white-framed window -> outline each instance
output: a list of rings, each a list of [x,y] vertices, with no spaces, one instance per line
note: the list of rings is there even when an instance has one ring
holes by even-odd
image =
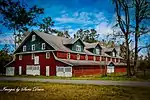
[[[80,54],[77,54],[77,60],[81,59],[80,58]]]
[[[31,54],[31,59],[34,59],[35,55],[36,54]]]
[[[81,51],[81,46],[80,45],[76,45],[76,51],[80,51],[79,52]]]
[[[67,53],[67,59],[70,59],[70,53]]]
[[[32,47],[32,51],[36,50],[35,49],[35,44],[33,44]]]
[[[22,55],[19,55],[19,60],[22,60]]]
[[[34,59],[34,64],[39,64],[39,56],[35,56]]]
[[[23,46],[23,51],[26,51],[26,45]]]
[[[93,60],[95,61],[96,60],[96,56],[93,56]]]
[[[98,54],[100,54],[100,49],[96,48],[96,54],[100,55]]]
[[[42,43],[42,50],[45,50],[45,43]]]
[[[32,41],[35,41],[36,36],[34,35],[32,35]]]
[[[50,57],[50,52],[46,52],[46,59],[49,59]]]
[[[87,56],[86,54],[85,59],[88,60],[88,55]]]

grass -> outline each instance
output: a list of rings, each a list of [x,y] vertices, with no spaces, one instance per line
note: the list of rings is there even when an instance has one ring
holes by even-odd
[[[36,92],[23,92],[19,91],[18,93],[12,92],[9,93],[5,92],[0,92],[0,100],[149,100],[150,96],[149,94],[150,88],[150,87],[131,87],[113,86],[105,86],[87,85],[83,85],[65,84],[55,84],[45,83],[35,82],[37,83],[31,82],[0,82],[0,89],[1,89],[5,86],[7,86],[7,88],[17,88],[17,87],[21,88],[26,87],[30,88],[37,87],[41,89],[44,89],[44,91]]]
[[[30,76],[26,75],[18,76],[13,76],[13,77],[20,77],[31,78],[37,78],[52,79],[63,79],[78,80],[106,80],[121,81],[150,81],[150,73],[147,73],[145,77],[143,74],[143,72],[139,72],[141,73],[138,73],[137,77],[133,77],[129,78],[126,76],[126,73],[122,73],[110,74],[106,75],[108,76],[96,75],[88,75],[76,77],[64,77],[50,76],[46,77],[48,76]],[[11,75],[7,77],[12,77]]]

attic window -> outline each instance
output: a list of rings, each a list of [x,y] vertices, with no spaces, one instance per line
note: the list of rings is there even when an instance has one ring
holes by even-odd
[[[67,59],[70,59],[70,53],[67,53]]]
[[[81,51],[81,46],[80,45],[76,45],[76,51],[80,51],[79,52]]]
[[[23,46],[23,51],[26,51],[26,46]]]
[[[81,59],[80,58],[80,54],[77,54],[77,60]]]
[[[100,55],[98,54],[100,54],[100,49],[96,49],[96,54]]]
[[[45,50],[45,43],[42,43],[42,50]]]
[[[32,47],[32,51],[36,50],[35,49],[35,44],[33,44]]]
[[[35,35],[32,35],[32,41],[35,41]]]

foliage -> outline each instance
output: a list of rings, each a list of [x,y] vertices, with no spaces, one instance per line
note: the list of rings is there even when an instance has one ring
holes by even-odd
[[[42,31],[46,33],[49,33],[50,35],[51,31],[51,26],[54,26],[54,21],[52,21],[51,17],[47,17],[42,20],[43,22],[39,24],[40,28],[40,31]]]
[[[6,44],[4,47],[0,52],[0,73],[4,73],[4,66],[12,60],[12,56],[9,54],[8,53],[8,48]]]
[[[15,48],[16,46],[16,42],[17,32],[19,32],[19,34],[23,31],[27,31],[29,27],[34,26],[38,25],[37,24],[37,17],[42,14],[44,13],[44,9],[43,8],[39,8],[35,5],[30,8],[28,8],[27,4],[23,3],[22,3],[18,0],[19,1],[7,0],[0,0],[0,13],[1,17],[0,21],[3,25],[9,29],[14,31],[15,39]]]
[[[80,29],[74,34],[74,38],[79,38],[84,41],[90,43],[97,42],[97,39],[99,35],[98,35],[96,30],[94,29],[86,30]]]

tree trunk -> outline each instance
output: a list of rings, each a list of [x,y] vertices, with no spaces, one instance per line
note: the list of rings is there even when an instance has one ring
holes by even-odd
[[[126,57],[127,69],[127,76],[130,77],[131,75],[130,60],[130,54],[129,49],[128,36],[125,37],[126,41]]]
[[[138,54],[138,26],[136,26],[135,35],[135,51],[134,64],[134,74],[136,74],[137,70],[137,66]]]

